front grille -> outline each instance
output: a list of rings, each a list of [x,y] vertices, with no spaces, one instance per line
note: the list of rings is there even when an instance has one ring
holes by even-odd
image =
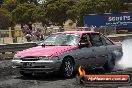
[[[26,57],[24,57],[23,56],[22,61],[35,61],[39,60],[39,57],[35,57],[30,56]]]

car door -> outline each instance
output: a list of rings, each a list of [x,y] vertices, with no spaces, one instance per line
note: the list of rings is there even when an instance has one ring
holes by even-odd
[[[109,59],[111,56],[115,59],[117,58],[115,57],[114,57],[113,53],[114,54],[118,55],[119,58],[119,60],[122,55],[122,50],[121,45],[113,44],[112,41],[111,41],[106,37],[102,34],[101,37],[104,44],[107,48],[106,54],[107,52]]]
[[[94,58],[93,48],[94,47],[90,46],[89,38],[90,40],[89,34],[83,34],[81,39],[80,42],[81,43],[87,43],[87,44],[83,46],[79,46],[79,48],[76,53],[78,54],[79,60],[80,58],[79,64],[85,67],[85,68],[90,67],[91,67],[94,62],[95,56]]]
[[[93,47],[94,51],[93,49],[94,53],[94,55],[96,58],[93,64],[93,66],[98,67],[99,67],[105,64],[106,60],[107,60],[107,56],[108,56],[106,52],[107,50],[105,49],[107,49],[105,45],[103,43],[99,33],[91,33],[91,40]]]

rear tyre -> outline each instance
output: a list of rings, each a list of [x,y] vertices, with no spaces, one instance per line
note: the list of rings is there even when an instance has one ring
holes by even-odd
[[[65,77],[71,77],[73,75],[74,69],[74,64],[72,60],[70,59],[72,58],[66,57],[62,62],[62,64],[60,70],[62,76]]]
[[[32,73],[26,73],[22,71],[18,72],[23,76],[27,77],[31,77],[32,75]]]
[[[113,70],[115,66],[115,59],[112,59],[108,61],[104,64],[104,67],[103,65],[104,70],[108,72],[113,71]]]

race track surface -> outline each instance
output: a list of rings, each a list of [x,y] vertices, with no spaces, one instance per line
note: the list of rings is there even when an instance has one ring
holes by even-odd
[[[36,75],[32,77],[24,77],[20,75],[18,71],[14,70],[11,66],[11,60],[3,60],[5,61],[0,61],[0,88],[132,88],[132,81],[129,82],[131,83],[125,84],[92,84],[80,85],[76,83],[76,76],[71,77],[73,78],[67,79],[63,78],[56,74],[40,75]],[[132,62],[131,53],[130,53],[132,49],[131,48],[132,41],[127,41],[123,42],[123,49],[125,54],[119,66],[117,64],[116,67],[116,71],[110,72],[112,73],[107,73],[102,69],[95,69],[87,71],[87,74],[130,74],[128,75],[132,76]],[[124,65],[126,67],[121,67]]]

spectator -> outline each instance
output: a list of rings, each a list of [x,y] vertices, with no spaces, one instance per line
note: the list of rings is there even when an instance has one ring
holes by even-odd
[[[36,32],[36,36],[38,41],[42,40],[41,39],[41,37],[42,29],[38,28]]]
[[[23,30],[24,35],[28,42],[31,42],[31,36],[32,38],[31,30],[30,30],[28,25],[26,25],[24,26],[22,32]]]
[[[51,35],[52,33],[51,29],[50,31],[49,29],[48,35]]]
[[[95,31],[95,28],[92,24],[90,31]]]
[[[23,32],[26,34],[24,35],[28,34],[31,34],[31,32],[28,25],[25,25],[23,29]]]
[[[32,40],[36,41],[36,37],[37,27],[35,23],[32,28]]]
[[[28,26],[31,32],[32,30],[32,22],[30,22],[29,21]]]

